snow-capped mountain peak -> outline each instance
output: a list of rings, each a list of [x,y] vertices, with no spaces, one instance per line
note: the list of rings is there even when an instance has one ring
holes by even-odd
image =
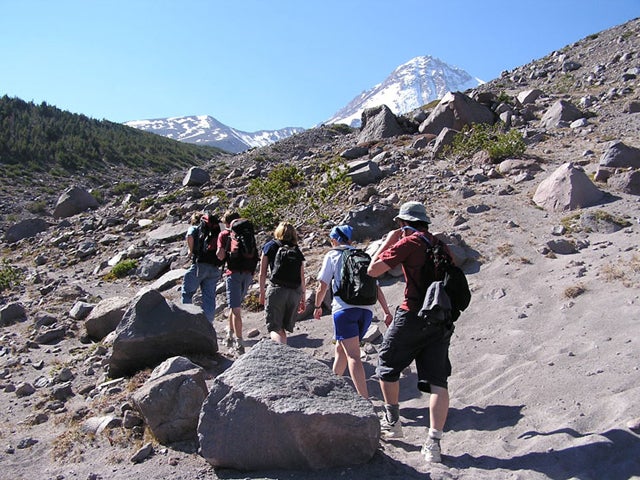
[[[175,117],[145,120],[126,121],[125,125],[147,131],[183,142],[215,146],[231,153],[237,153],[253,147],[260,147],[270,144],[304,130],[303,128],[291,127],[271,131],[265,130],[250,133],[241,131],[227,126],[210,116],[204,115]]]
[[[482,80],[473,77],[463,70],[451,66],[432,56],[420,56],[412,59],[396,68],[385,80],[356,97],[346,106],[324,123],[345,123],[355,127],[360,125],[361,115],[365,109],[385,104],[397,115],[401,115],[442,97],[449,91],[464,91],[484,83]]]

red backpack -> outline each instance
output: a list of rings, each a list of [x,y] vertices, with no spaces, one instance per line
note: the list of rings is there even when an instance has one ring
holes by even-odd
[[[232,221],[230,228],[230,233],[226,248],[227,262],[227,268],[232,271],[241,271],[254,273],[259,261],[259,256],[256,244],[255,233],[253,225],[248,219],[240,218]]]

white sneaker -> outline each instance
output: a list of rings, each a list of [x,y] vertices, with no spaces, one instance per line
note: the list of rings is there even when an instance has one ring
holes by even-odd
[[[240,353],[240,355],[245,353],[245,348],[242,340],[237,338],[236,338],[233,344],[234,349],[236,350],[239,355]]]
[[[231,347],[233,346],[233,339],[234,341],[233,333],[229,330],[226,331],[226,336],[223,342],[225,346],[230,348]]]
[[[400,419],[392,423],[387,420],[386,413],[380,421],[381,427],[381,436],[386,439],[397,438],[403,438],[404,436]]]
[[[432,463],[441,463],[441,455],[440,440],[430,437],[428,437],[426,441],[423,445],[421,450],[421,454],[425,456],[425,461]]]

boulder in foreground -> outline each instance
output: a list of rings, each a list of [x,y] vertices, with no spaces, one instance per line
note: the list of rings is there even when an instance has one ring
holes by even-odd
[[[380,425],[371,403],[359,396],[343,378],[335,375],[327,365],[294,348],[264,339],[253,347],[215,380],[203,405],[198,428],[201,455],[213,466],[245,470],[280,469],[317,469],[361,464],[370,460],[379,446]]]

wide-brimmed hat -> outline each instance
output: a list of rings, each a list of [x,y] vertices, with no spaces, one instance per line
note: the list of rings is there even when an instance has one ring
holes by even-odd
[[[405,203],[401,205],[400,210],[398,214],[394,219],[395,222],[399,219],[411,222],[419,222],[431,223],[430,219],[423,204],[419,202],[415,201],[411,201]]]

